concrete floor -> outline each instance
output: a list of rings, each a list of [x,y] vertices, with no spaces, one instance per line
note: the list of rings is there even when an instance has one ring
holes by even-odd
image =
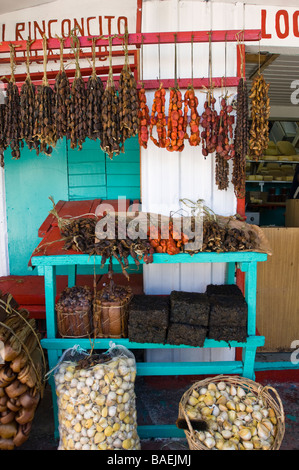
[[[182,395],[194,382],[203,377],[188,377],[137,377],[135,390],[137,399],[138,424],[172,424],[176,422],[178,411],[178,405]],[[284,407],[286,428],[285,436],[280,450],[299,450],[299,370],[295,371],[284,371],[279,374],[275,371],[267,372],[258,372],[256,378],[257,382],[264,385],[270,385],[276,389],[282,401]],[[47,385],[43,399],[37,410],[29,440],[22,446],[15,450],[57,450],[58,441],[54,439],[54,427],[50,386]],[[181,451],[188,450],[188,445],[186,439],[157,439],[142,441],[142,450],[157,450],[170,451],[174,450]]]

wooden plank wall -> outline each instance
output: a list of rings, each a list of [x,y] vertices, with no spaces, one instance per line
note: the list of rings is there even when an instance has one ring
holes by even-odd
[[[299,277],[299,228],[270,227],[263,229],[269,241],[273,254],[265,263],[259,263],[258,268],[257,291],[257,327],[260,334],[264,335],[266,339],[265,345],[261,350],[269,352],[283,351],[287,351],[291,350],[291,343],[295,340],[299,340],[299,304],[298,299]]]

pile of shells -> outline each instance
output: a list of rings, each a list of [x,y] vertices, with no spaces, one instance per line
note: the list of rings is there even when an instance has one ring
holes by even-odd
[[[192,425],[192,420],[202,420],[206,422],[208,426],[208,431],[195,431],[200,442],[209,449],[228,450],[269,450],[273,445],[277,432],[277,418],[274,409],[270,407],[263,398],[258,396],[251,391],[247,391],[242,387],[237,385],[227,384],[225,381],[216,383],[212,382],[198,390],[193,390],[185,406],[185,410]]]
[[[135,397],[134,386],[136,374],[136,364],[134,358],[122,355],[110,358],[110,362],[96,363],[91,367],[87,364],[79,364],[75,362],[62,361],[55,374],[55,380],[59,411],[58,415],[60,438],[59,450],[140,450],[140,443],[137,431],[137,414],[135,406]]]

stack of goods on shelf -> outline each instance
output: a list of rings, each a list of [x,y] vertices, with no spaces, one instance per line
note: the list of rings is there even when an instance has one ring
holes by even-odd
[[[208,285],[206,292],[209,298],[210,306],[209,329],[208,338],[220,341],[235,341],[242,342],[246,341],[247,335],[247,325],[248,307],[240,289],[235,285]]]
[[[155,343],[164,344],[166,341],[167,331],[169,324],[169,300],[168,296],[140,295],[135,295],[130,306],[129,320],[128,335],[131,342],[148,343]]]
[[[12,450],[28,440],[37,407],[43,395],[44,383],[43,375],[46,369],[43,351],[40,344],[40,339],[34,319],[29,319],[29,312],[20,308],[15,300],[8,293],[3,297],[0,291],[0,450]]]
[[[92,333],[92,300],[93,298],[91,290],[86,286],[76,286],[74,287],[64,289],[56,305],[58,331],[62,337],[70,338],[79,337],[89,337]]]
[[[136,400],[134,385],[136,374],[136,363],[134,355],[124,347],[115,345],[103,354],[88,353],[84,351],[78,351],[76,347],[66,351],[55,368],[55,382],[58,401],[58,412],[60,440],[58,450],[140,450],[140,442],[137,430],[137,413],[135,404]]]
[[[210,307],[208,297],[204,294],[173,291],[170,296],[170,303],[171,307],[170,312],[170,324],[167,336],[167,343],[177,345],[183,344],[202,347],[206,337],[209,319],[209,315]]]
[[[197,347],[203,347],[206,338],[229,342],[233,341],[242,342],[246,341],[247,335],[247,326],[248,306],[239,288],[235,285],[209,285],[205,293],[184,292],[172,291],[170,296],[140,295],[134,297],[129,308],[129,320],[128,337],[131,342],[168,344],[177,345],[187,345]]]

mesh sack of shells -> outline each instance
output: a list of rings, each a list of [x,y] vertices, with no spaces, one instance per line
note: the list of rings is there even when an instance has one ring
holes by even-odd
[[[92,334],[92,298],[93,298],[91,290],[86,286],[75,286],[72,288],[66,288],[62,293],[56,305],[57,321],[57,325],[59,333],[62,337],[74,338],[77,337],[90,337]]]
[[[137,432],[137,422],[136,399],[134,387],[136,374],[136,363],[134,355],[124,347],[112,344],[107,352],[100,354],[90,354],[75,347],[66,351],[59,361],[54,375],[58,400],[58,412],[60,440],[58,450],[140,450],[140,442]]]
[[[184,430],[189,446],[191,450],[278,450],[282,443],[285,431],[285,422],[283,405],[277,392],[274,388],[266,386],[264,387],[253,381],[243,377],[219,375],[219,376],[205,379],[194,384],[183,396],[179,405],[179,415],[176,426]]]

